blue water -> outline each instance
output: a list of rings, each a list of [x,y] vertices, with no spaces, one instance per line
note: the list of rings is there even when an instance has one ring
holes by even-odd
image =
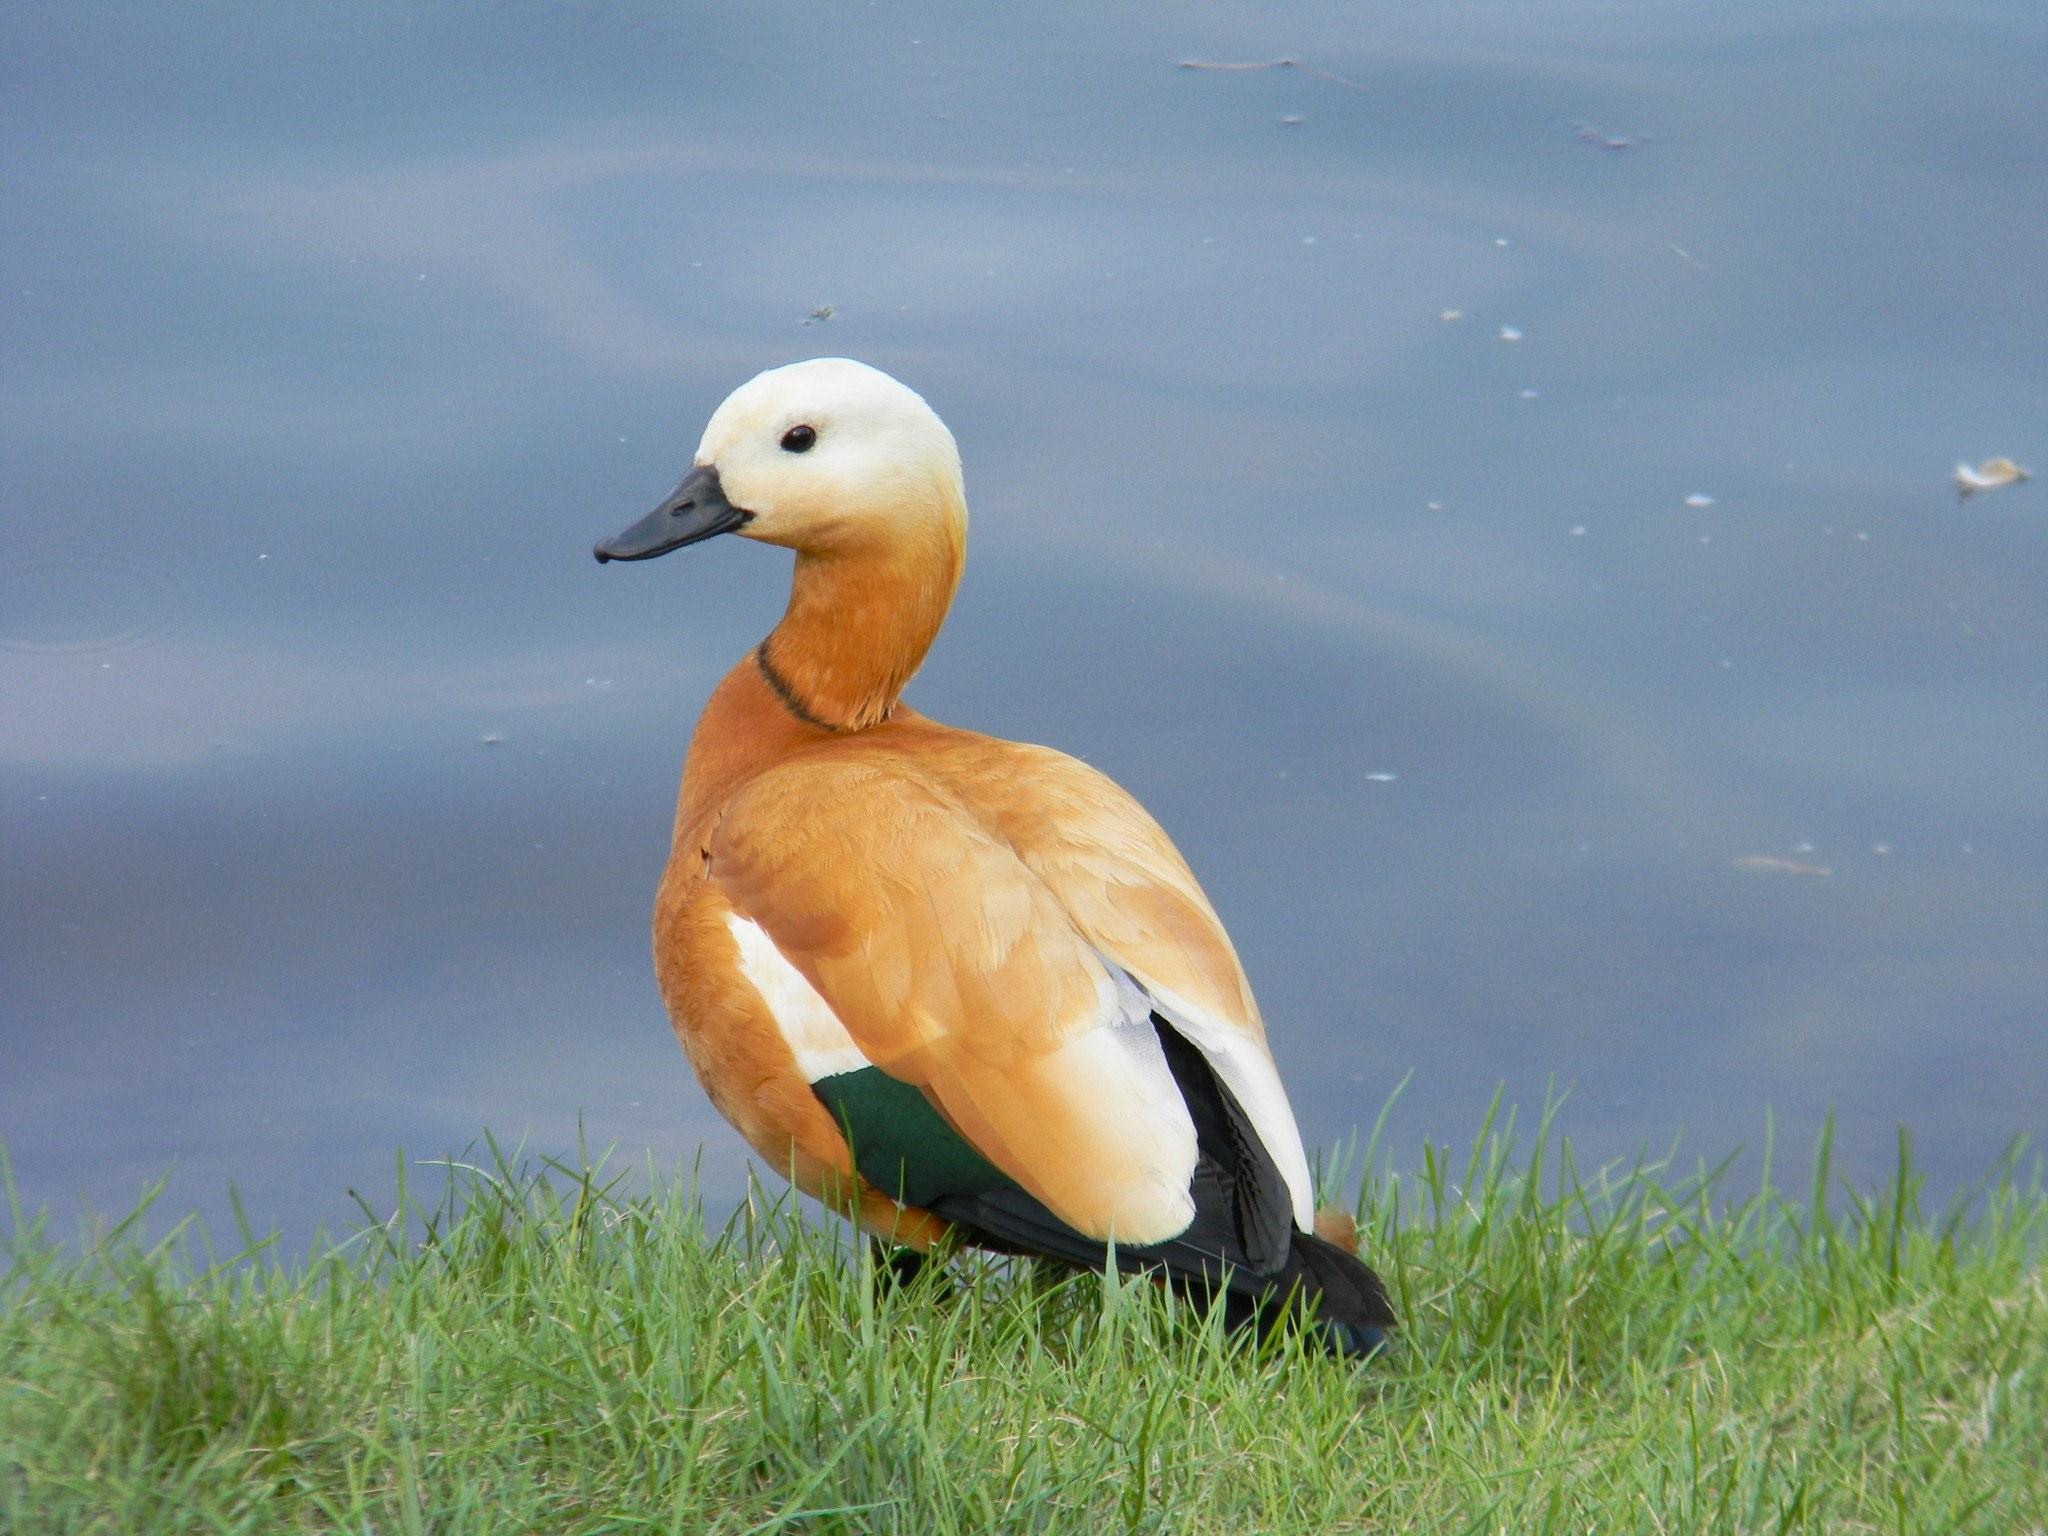
[[[1587,1161],[1666,1146],[1805,1148],[1831,1105],[1848,1173],[1880,1179],[1902,1122],[1936,1186],[1955,1188],[2048,1118],[2048,483],[1956,499],[1953,466],[1998,453],[2047,469],[2048,13],[2037,5],[1659,5],[1019,7],[350,4],[315,7],[64,5],[0,15],[0,1133],[29,1202],[116,1211],[168,1170],[164,1212],[223,1213],[232,1180],[256,1225],[298,1237],[390,1189],[394,1156],[457,1153],[485,1129],[549,1152],[585,1141],[738,1191],[746,1155],[692,1083],[653,991],[645,933],[687,731],[710,684],[780,615],[787,557],[727,540],[651,566],[599,569],[588,550],[670,487],[722,395],[757,369],[812,354],[858,355],[923,391],[961,440],[975,520],[967,582],[912,702],[941,719],[1065,747],[1125,781],[1174,833],[1234,932],[1312,1145],[1341,1142],[1410,1076],[1390,1124],[1395,1161],[1472,1130],[1495,1089],[1532,1108],[1553,1082]],[[1288,57],[1313,69],[1186,70]]]

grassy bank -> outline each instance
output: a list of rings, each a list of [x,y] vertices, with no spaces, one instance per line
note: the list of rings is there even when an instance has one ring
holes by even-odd
[[[1919,1209],[1911,1177],[1867,1200],[1842,1191],[1819,1154],[1796,1199],[1768,1189],[1737,1202],[1708,1173],[1649,1168],[1582,1175],[1563,1144],[1540,1130],[1518,1154],[1507,1136],[1483,1133],[1469,1157],[1432,1152],[1418,1173],[1365,1180],[1360,1223],[1410,1325],[1395,1357],[1351,1367],[1282,1340],[1232,1338],[1144,1283],[1049,1279],[963,1258],[946,1279],[879,1295],[866,1256],[760,1202],[710,1237],[682,1189],[625,1200],[596,1172],[455,1172],[446,1196],[289,1268],[258,1258],[209,1268],[188,1238],[144,1249],[119,1230],[85,1253],[55,1248],[17,1211],[0,1314],[0,1527],[10,1531],[686,1532],[1213,1531],[2034,1531],[2048,1526],[2048,1302],[2041,1265],[2048,1202],[2008,1176],[1946,1216]]]

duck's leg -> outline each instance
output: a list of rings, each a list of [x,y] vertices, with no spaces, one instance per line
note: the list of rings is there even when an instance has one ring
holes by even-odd
[[[929,1270],[935,1270],[934,1255],[911,1247],[890,1244],[871,1234],[867,1238],[875,1267],[875,1286],[878,1299],[909,1289]]]

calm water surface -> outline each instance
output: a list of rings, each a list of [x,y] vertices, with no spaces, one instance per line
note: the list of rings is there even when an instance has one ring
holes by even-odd
[[[931,715],[1076,751],[1135,789],[1180,841],[1238,939],[1312,1145],[1340,1142],[1412,1073],[1391,1124],[1396,1161],[1473,1129],[1497,1084],[1527,1108],[1570,1086],[1564,1121],[1590,1160],[1664,1147],[1806,1146],[1830,1105],[1854,1176],[1879,1178],[1903,1122],[1938,1186],[1980,1173],[2014,1133],[2048,1131],[2048,485],[1955,499],[1953,465],[1998,453],[2047,469],[2048,13],[2036,4],[1603,5],[1121,9],[507,4],[10,8],[0,58],[0,1129],[28,1201],[116,1210],[168,1169],[167,1212],[222,1213],[233,1180],[256,1223],[300,1237],[390,1187],[393,1156],[457,1153],[485,1128],[548,1152],[586,1141],[738,1191],[746,1155],[692,1083],[652,988],[645,933],[687,731],[710,685],[780,614],[787,556],[729,540],[651,566],[599,569],[588,550],[669,488],[726,390],[762,367],[826,352],[870,359],[925,392],[962,442],[976,524],[956,614],[910,697]],[[1291,57],[1316,69],[1180,69]]]

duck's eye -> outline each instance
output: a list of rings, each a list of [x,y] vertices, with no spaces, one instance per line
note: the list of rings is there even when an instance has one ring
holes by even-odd
[[[791,428],[783,434],[779,444],[784,450],[793,453],[802,453],[808,451],[817,441],[817,432],[812,426],[800,424]]]

